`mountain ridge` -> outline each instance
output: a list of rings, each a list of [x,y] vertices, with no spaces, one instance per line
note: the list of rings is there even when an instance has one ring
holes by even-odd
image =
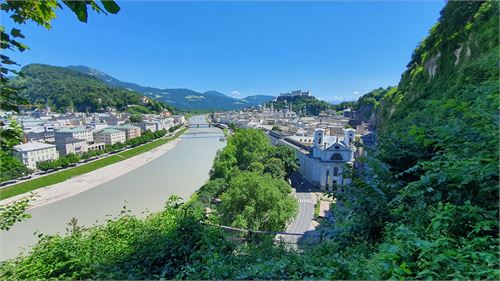
[[[109,107],[113,107],[122,111],[128,111],[132,113],[142,113],[159,112],[165,109],[172,111],[172,107],[152,99],[146,103],[141,100],[142,94],[105,83],[91,75],[63,67],[54,66],[45,64],[30,64],[22,67],[21,72],[24,75],[13,78],[9,81],[13,86],[20,89],[20,94],[28,101],[32,104],[43,105],[49,106],[57,111],[66,111],[77,110],[83,112],[97,112],[102,111]]]
[[[132,90],[167,103],[180,110],[235,110],[247,107],[257,106],[274,99],[274,96],[264,95],[253,95],[240,99],[228,96],[216,90],[210,90],[202,92],[195,91],[187,88],[165,88],[163,89],[152,87],[143,86],[135,83],[122,81],[107,74],[101,71],[87,66],[79,65],[71,65],[66,68],[78,71],[93,76],[107,84],[117,87],[121,87]]]

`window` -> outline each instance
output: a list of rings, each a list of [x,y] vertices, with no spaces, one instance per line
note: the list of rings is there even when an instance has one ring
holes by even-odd
[[[343,159],[340,153],[334,153],[331,158],[331,160],[340,161],[344,160]]]
[[[339,171],[338,167],[334,167],[333,172],[333,176],[338,176],[338,171]]]

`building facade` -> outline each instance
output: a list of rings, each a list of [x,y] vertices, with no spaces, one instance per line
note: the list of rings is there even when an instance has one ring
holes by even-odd
[[[71,128],[64,128],[60,130],[55,131],[54,134],[55,144],[60,155],[64,156],[70,153],[75,153],[79,154],[87,152],[88,150],[87,142],[93,142],[94,140],[93,136],[92,129],[87,128],[83,127],[75,127]]]
[[[141,129],[140,127],[128,124],[124,124],[124,125],[109,127],[112,129],[120,130],[125,132],[126,140],[127,140],[142,136],[141,135]]]
[[[80,154],[84,153],[88,151],[88,148],[87,141],[80,139],[70,138],[66,138],[58,142],[56,142],[57,150],[59,151],[60,155],[65,156],[71,153],[76,154]]]
[[[23,144],[14,146],[14,156],[20,160],[24,165],[30,169],[35,169],[37,168],[36,164],[40,162],[54,160],[58,159],[59,155],[56,149],[56,146],[51,144],[33,142],[31,143]]]
[[[143,122],[139,124],[138,125],[142,131],[143,132],[148,131],[155,132],[157,129],[157,127],[155,123],[145,122]]]
[[[312,147],[308,147],[298,142],[294,144],[293,141],[281,141],[293,147],[296,151],[299,162],[299,172],[309,182],[323,190],[332,190],[338,186],[343,185],[347,183],[347,175],[343,175],[345,166],[353,163],[354,159],[354,149],[353,142],[355,138],[355,129],[345,129],[343,138],[325,135],[325,129],[315,129]]]
[[[64,128],[60,130],[55,131],[54,134],[55,142],[61,141],[67,138],[71,138],[83,140],[90,142],[94,140],[93,136],[92,129],[83,127],[75,127],[73,128]]]
[[[102,142],[106,144],[107,145],[112,145],[119,142],[124,143],[126,140],[126,135],[124,131],[119,130],[110,128],[105,128],[107,129],[100,130],[95,132],[95,138],[97,142]]]

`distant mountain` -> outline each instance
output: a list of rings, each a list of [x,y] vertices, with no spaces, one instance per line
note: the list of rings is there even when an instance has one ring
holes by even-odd
[[[152,97],[169,104],[180,110],[232,110],[261,105],[263,103],[273,100],[274,96],[262,95],[249,96],[243,99],[239,99],[231,97],[217,91],[208,91],[201,93],[189,89],[179,88],[173,88],[162,89],[142,86],[134,83],[126,82],[117,79],[101,71],[85,66],[68,66],[67,68],[91,75],[104,82],[110,85],[134,90],[147,96]]]
[[[72,69],[42,64],[32,64],[24,66],[21,70],[22,75],[11,79],[10,83],[14,86],[20,88],[20,94],[32,104],[40,106],[49,106],[56,111],[61,111],[74,110],[84,112],[98,112],[104,110],[108,107],[113,107],[122,111],[128,111],[132,113],[141,113],[160,112],[162,108],[166,108],[172,111],[171,107],[152,99],[148,103],[143,103],[142,97],[143,95],[135,91],[126,89],[105,83],[101,79],[96,79],[96,75],[89,75]]]

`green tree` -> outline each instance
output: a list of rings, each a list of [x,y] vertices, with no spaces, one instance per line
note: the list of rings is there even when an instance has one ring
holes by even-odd
[[[242,170],[246,170],[251,163],[256,162],[261,162],[266,156],[271,146],[269,140],[265,134],[261,130],[253,129],[247,129],[243,130],[237,130],[233,135],[228,141],[228,145],[234,146],[234,153],[237,163],[238,167]]]
[[[219,178],[228,178],[238,171],[236,153],[236,147],[232,144],[228,143],[226,147],[222,150],[219,150],[214,161],[213,167],[210,173],[212,179]]]
[[[254,162],[250,164],[247,170],[250,172],[252,172],[263,173],[265,168],[263,164],[259,162]]]
[[[26,213],[25,212],[29,206],[30,201],[36,196],[32,193],[31,195],[24,197],[21,199],[10,204],[0,205],[0,230],[9,230],[15,223],[31,217],[31,215]]]
[[[11,119],[9,125],[7,129],[2,129],[4,128],[0,127],[0,144],[2,151],[7,152],[7,153],[11,152],[13,147],[21,143],[23,139],[23,131],[21,126],[15,120]]]
[[[288,146],[284,145],[280,145],[276,146],[272,146],[269,152],[268,157],[280,159],[283,162],[284,166],[285,172],[288,177],[299,168],[299,163],[294,149]]]
[[[15,158],[8,153],[0,150],[0,181],[2,182],[18,178],[27,174],[31,173],[32,171],[22,164],[21,161]]]
[[[142,115],[138,114],[135,114],[129,117],[130,124],[131,123],[141,123],[143,122],[143,118]]]
[[[46,171],[51,170],[57,168],[58,163],[57,160],[54,160],[50,161],[45,161],[37,163],[37,168],[43,171]]]
[[[286,175],[285,167],[282,160],[281,160],[277,158],[269,158],[266,162],[265,161],[263,173],[268,173],[275,178],[280,179],[284,179]]]
[[[291,188],[284,180],[273,178],[271,175],[252,172],[243,172],[232,179],[229,183],[228,188],[221,196],[222,203],[217,208],[221,215],[222,222],[230,225],[236,227],[255,230],[264,230],[279,231],[284,229],[287,223],[294,217],[297,212],[297,202],[291,194]]]

